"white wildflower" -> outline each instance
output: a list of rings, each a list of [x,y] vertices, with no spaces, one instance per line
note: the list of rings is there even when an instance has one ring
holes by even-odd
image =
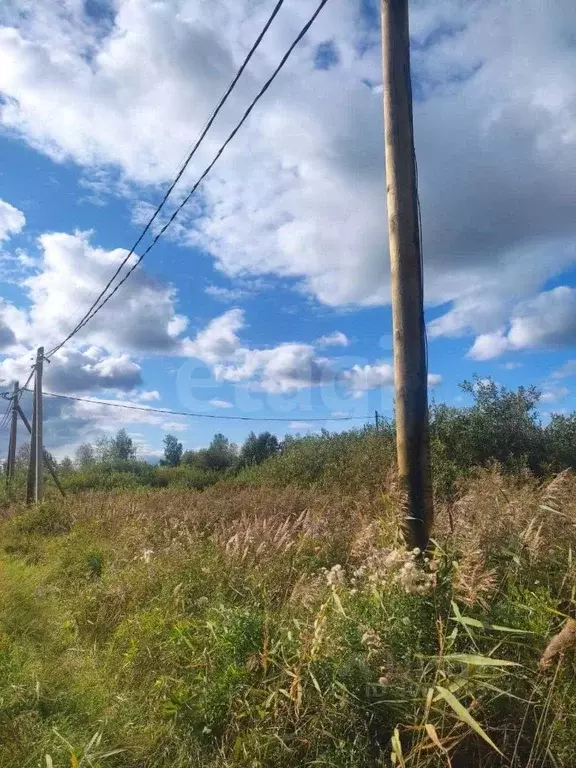
[[[326,581],[329,586],[333,587],[340,586],[344,584],[344,573],[341,564],[335,564],[329,571],[325,571]]]

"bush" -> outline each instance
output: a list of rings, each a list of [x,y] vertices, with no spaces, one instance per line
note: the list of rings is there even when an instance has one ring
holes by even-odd
[[[163,487],[170,486],[187,489],[196,490],[202,490],[218,482],[221,478],[220,473],[215,470],[202,469],[198,467],[183,464],[177,467],[164,467],[158,468],[155,474],[155,484]]]
[[[257,466],[248,467],[238,474],[237,480],[243,482],[268,483],[283,486],[294,485],[314,485],[327,488],[339,487],[344,491],[372,490],[383,487],[386,476],[394,461],[394,435],[391,426],[384,424],[379,430],[370,427],[338,433],[323,432],[319,435],[313,435],[300,438],[287,438],[283,445],[282,453]]]

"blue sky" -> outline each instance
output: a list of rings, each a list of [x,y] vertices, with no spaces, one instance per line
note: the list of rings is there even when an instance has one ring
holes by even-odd
[[[379,34],[373,3],[331,0],[295,55],[182,216],[105,309],[47,365],[45,386],[49,391],[155,407],[233,416],[288,419],[285,423],[214,421],[147,413],[136,415],[102,406],[51,400],[46,412],[46,443],[58,456],[73,452],[77,444],[126,426],[146,456],[157,454],[165,432],[175,432],[187,448],[205,445],[217,430],[240,442],[250,430],[269,428],[281,435],[320,427],[305,418],[358,417],[357,426],[375,411],[392,414],[391,327],[382,136]],[[89,306],[134,241],[271,10],[272,4],[221,0],[208,6],[198,0],[121,0],[95,3],[11,0],[0,11],[0,370],[3,383],[26,378],[35,346],[57,344]],[[538,0],[528,0],[519,11],[512,3],[443,1],[411,3],[416,134],[423,221],[431,383],[434,399],[460,405],[459,382],[475,373],[509,386],[536,384],[543,390],[542,414],[574,409],[576,314],[576,159],[575,8],[566,1],[545,9]],[[185,194],[311,12],[305,0],[287,0],[265,41],[175,193],[174,204]],[[325,422],[329,429],[348,427],[349,422]]]

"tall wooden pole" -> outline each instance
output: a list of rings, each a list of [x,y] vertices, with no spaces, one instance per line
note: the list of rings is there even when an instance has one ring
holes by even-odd
[[[32,424],[30,436],[29,465],[28,464],[27,486],[26,503],[29,504],[33,503],[35,499],[35,486],[36,470],[35,466],[36,454],[36,411],[35,384],[32,407]]]
[[[44,448],[43,455],[45,464],[62,496],[67,497],[60,482],[57,476],[55,468],[47,451]],[[19,405],[17,405],[17,412],[20,416],[26,428],[31,435],[32,432],[32,428],[25,414]]]
[[[42,396],[42,380],[44,356],[44,347],[38,347],[35,368],[35,378],[33,398],[33,411],[28,478],[27,493],[27,503],[38,502],[42,501],[43,495],[43,419]]]
[[[433,515],[431,489],[428,423],[427,361],[423,301],[423,284],[417,186],[414,146],[409,41],[408,0],[381,0],[384,121],[385,125],[385,146],[394,349],[396,431],[398,471],[406,503],[405,521],[407,544],[424,550],[428,544]]]
[[[37,351],[34,394],[35,405],[34,410],[36,422],[35,461],[35,503],[41,502],[43,498],[43,414],[42,387],[43,370],[44,354],[44,347],[39,347]]]
[[[9,486],[14,475],[17,441],[17,425],[18,415],[17,411],[19,384],[16,380],[13,387],[13,393],[11,401],[11,422],[9,442],[7,467],[6,476],[6,485]]]

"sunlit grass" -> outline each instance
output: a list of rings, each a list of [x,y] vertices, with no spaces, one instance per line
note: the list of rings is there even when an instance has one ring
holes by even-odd
[[[574,612],[576,483],[567,473],[543,487],[528,478],[518,481],[487,470],[463,489],[452,509],[438,507],[433,550],[425,560],[401,550],[394,483],[361,496],[298,488],[223,486],[196,493],[168,489],[110,494],[89,494],[27,510],[11,509],[1,525],[0,586],[0,766],[138,768],[309,766],[511,767],[576,766],[576,685],[573,650],[564,646],[544,670],[539,659],[551,638]]]

